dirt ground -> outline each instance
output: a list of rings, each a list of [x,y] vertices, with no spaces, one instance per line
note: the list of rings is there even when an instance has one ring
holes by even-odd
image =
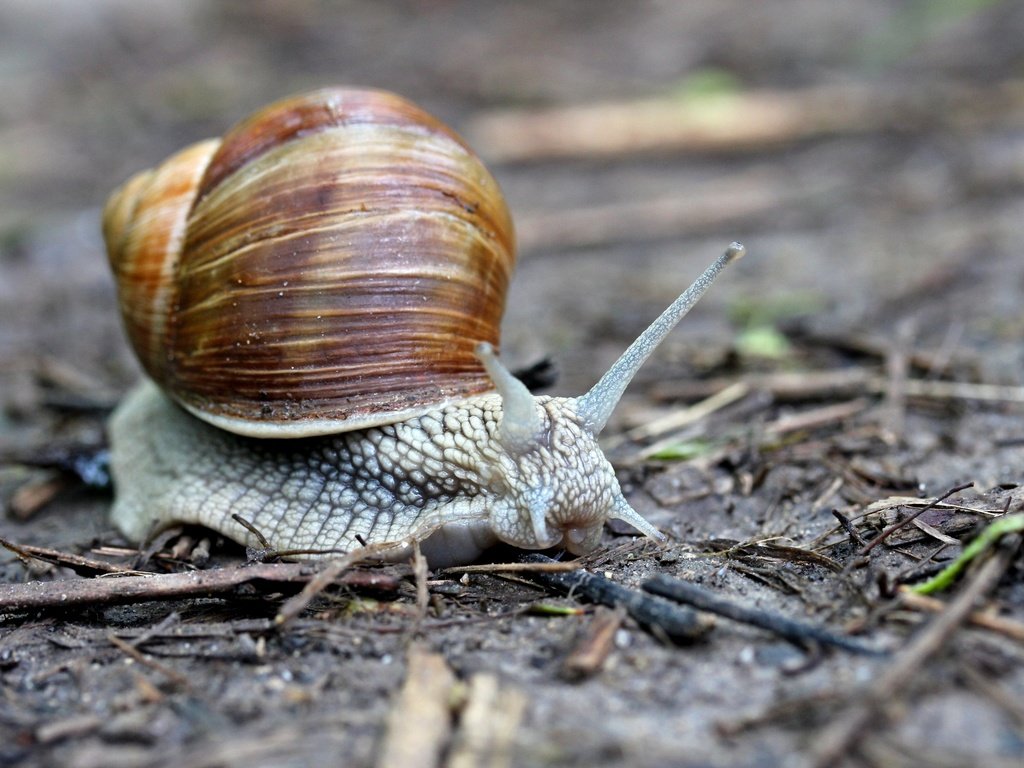
[[[581,564],[631,590],[658,574],[694,582],[735,603],[822,627],[888,654],[868,655],[787,639],[722,617],[701,640],[675,644],[635,619],[503,573],[433,573],[418,582],[409,565],[359,570],[280,628],[273,618],[307,576],[285,583],[258,579],[216,595],[24,609],[0,603],[0,764],[35,766],[607,765],[611,766],[1020,765],[1024,758],[1024,571],[1019,534],[1010,534],[929,604],[900,591],[952,561],[993,517],[1024,512],[1024,4],[908,1],[472,2],[468,0],[187,2],[0,0],[0,538],[127,566],[136,561],[106,520],[110,497],[36,465],[102,442],[104,415],[139,374],[123,339],[98,228],[99,208],[112,187],[188,142],[218,133],[256,107],[293,91],[333,83],[372,85],[404,93],[465,135],[501,181],[517,224],[521,255],[504,325],[502,357],[515,366],[551,357],[561,375],[552,393],[575,394],[587,389],[657,312],[733,239],[749,249],[643,369],[605,435],[630,503],[671,538],[664,546],[609,528],[604,548]],[[86,583],[74,569],[0,550],[0,588],[32,581]],[[162,572],[189,571],[188,546],[171,540],[143,568]],[[246,553],[214,538],[211,567],[237,568]],[[697,404],[704,416],[669,429],[664,420]],[[498,549],[486,563],[516,562],[519,552]],[[963,489],[909,520],[952,488]]]

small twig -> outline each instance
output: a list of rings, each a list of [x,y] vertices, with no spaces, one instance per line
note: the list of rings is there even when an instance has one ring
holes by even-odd
[[[273,562],[281,559],[309,557],[326,558],[338,555],[346,555],[351,550],[334,548],[308,548],[280,550],[272,546],[262,532],[250,521],[238,514],[231,514],[232,519],[251,533],[256,537],[259,547],[246,546],[247,560],[251,563]],[[365,542],[361,536],[355,535],[362,547],[366,547]]]
[[[143,629],[141,633],[133,637],[131,644],[137,648],[148,642],[153,638],[157,636],[163,635],[180,622],[180,614],[176,611],[172,611],[157,623]],[[124,639],[124,638],[120,632],[117,637]]]
[[[811,430],[826,426],[849,419],[867,409],[871,403],[866,398],[858,398],[851,401],[824,406],[782,417],[764,427],[766,434],[776,437],[793,432]]]
[[[319,594],[333,583],[339,576],[362,558],[364,550],[360,550],[350,555],[328,562],[326,566],[307,582],[300,593],[288,599],[281,607],[275,617],[275,625],[281,626],[298,616]]]
[[[110,643],[135,661],[157,672],[166,677],[176,685],[186,689],[191,688],[187,677],[176,671],[145,655],[130,643],[111,633],[106,637]]]
[[[335,555],[342,555],[347,554],[347,550],[337,549],[296,549],[280,550],[272,546],[262,532],[250,521],[238,514],[232,514],[231,518],[254,536],[260,547],[246,546],[247,562],[254,563],[272,562],[285,558],[299,558],[305,556],[313,556],[325,558]],[[361,538],[357,536],[361,543]]]
[[[974,626],[1002,634],[1017,641],[1024,642],[1024,622],[1017,621],[982,611],[977,611],[970,614],[967,621]],[[942,600],[919,594],[906,586],[901,586],[899,592],[900,603],[911,609],[925,611],[932,613],[939,613],[947,608],[947,604]]]
[[[1024,387],[1019,386],[999,385],[980,383],[908,379],[905,383],[905,394],[909,397],[917,397],[938,400],[961,400],[989,402],[1024,403]]]
[[[47,722],[39,726],[35,732],[35,739],[40,744],[46,744],[67,739],[80,738],[97,730],[103,726],[106,720],[96,715],[90,714],[72,715],[64,719]]]
[[[428,586],[428,561],[422,554],[418,541],[413,545],[412,566],[416,589],[416,612],[409,636],[413,637],[417,635],[428,613],[430,596]]]
[[[613,607],[623,606],[634,620],[647,627],[655,634],[676,642],[692,642],[710,631],[710,624],[700,618],[693,610],[674,605],[670,602],[625,587],[582,569],[567,573],[523,572],[526,578],[547,588],[582,597],[593,602]],[[526,562],[546,563],[555,562],[541,554],[530,554],[524,558]]]
[[[943,544],[949,546],[959,545],[960,541],[954,537],[950,536],[918,518],[913,520],[913,525],[920,530]]]
[[[440,569],[439,573],[443,574],[466,573],[492,573],[496,574],[507,573],[530,572],[560,573],[578,570],[580,565],[573,561],[559,561],[551,560],[547,562],[491,563],[454,566]]]
[[[854,640],[833,633],[820,627],[761,610],[739,605],[716,595],[708,590],[691,583],[659,574],[643,584],[645,590],[730,619],[762,628],[793,642],[802,644],[810,641],[839,648],[854,653],[876,656],[886,655],[886,652],[866,646]]]
[[[855,367],[832,370],[746,374],[741,380],[752,391],[769,393],[775,402],[791,402],[813,400],[848,398],[869,393],[869,383],[876,374],[867,368]],[[733,377],[715,377],[710,379],[696,380],[677,378],[658,382],[650,387],[648,394],[656,401],[690,400],[707,397],[736,384],[738,380]]]
[[[750,388],[743,382],[734,382],[720,391],[689,407],[673,411],[654,420],[640,425],[604,441],[605,449],[609,450],[627,441],[647,439],[661,436],[702,420],[713,413],[743,398],[750,392]],[[641,457],[646,458],[655,454],[675,441],[674,437],[644,447],[640,453]]]
[[[840,475],[834,477],[827,486],[811,503],[811,510],[819,510],[827,505],[828,501],[840,491],[846,481],[844,477]]]
[[[23,559],[36,559],[50,564],[68,568],[79,574],[86,575],[92,575],[97,573],[142,575],[144,573],[124,566],[53,549],[24,544],[16,544],[4,538],[0,538],[0,545]]]
[[[879,577],[884,577],[891,586],[887,589],[883,589],[883,593],[891,595],[891,588],[922,578],[931,576],[943,570],[944,566],[935,562],[935,558],[948,548],[948,544],[942,542],[925,556],[921,557],[909,552],[902,552],[915,560],[914,565],[892,576],[882,573]]]
[[[778,401],[796,401],[812,399],[832,399],[857,395],[884,395],[888,385],[887,378],[863,368],[848,369],[744,376],[743,382],[753,391],[767,391]],[[913,378],[906,378],[903,393],[908,398],[942,401],[968,401],[1024,404],[1024,386],[1019,386]],[[650,395],[657,401],[704,398],[737,382],[732,377],[720,377],[701,381],[668,381],[651,388]]]
[[[994,588],[1012,561],[1015,553],[1021,542],[1021,534],[1015,534],[1007,537],[995,555],[982,566],[948,607],[912,639],[909,644],[896,655],[889,666],[848,710],[834,720],[820,735],[814,744],[812,765],[817,768],[835,765],[851,746],[879,711],[891,704],[901,691],[907,687],[925,663],[944,646],[952,635],[972,613],[978,600]]]
[[[147,600],[165,600],[230,593],[243,584],[266,582],[278,584],[310,584],[315,579],[323,579],[327,571],[317,572],[317,565],[306,563],[274,563],[249,565],[179,573],[143,575],[121,575],[108,577],[18,584],[0,584],[0,612],[7,612],[89,605],[110,605],[131,603]],[[317,582],[317,592],[336,580],[343,584],[351,582],[360,586],[370,586],[359,573],[347,574],[331,571],[326,583]]]
[[[993,518],[1003,515],[1006,511],[1002,508],[989,508],[973,506],[963,503],[944,503],[934,499],[926,499],[918,497],[895,495],[871,502],[859,513],[850,519],[855,521],[874,514],[880,514],[899,507],[921,508],[925,507]]]
[[[753,559],[777,559],[807,563],[823,567],[837,573],[842,571],[842,567],[835,560],[809,549],[776,544],[769,539],[751,540],[740,542],[729,539],[711,539],[704,542],[709,554],[738,560]]]
[[[916,511],[903,520],[886,528],[859,551],[858,557],[866,556],[874,548],[890,536],[913,522],[913,520],[951,496],[973,486],[974,482],[968,482],[951,489]]]
[[[864,540],[848,518],[836,509],[832,509],[832,514],[839,522],[840,524],[857,546],[863,547],[865,543]]]

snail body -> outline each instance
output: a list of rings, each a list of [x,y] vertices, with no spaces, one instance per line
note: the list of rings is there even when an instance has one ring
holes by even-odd
[[[735,244],[636,341],[592,390],[579,398],[535,397],[502,366],[494,352],[514,259],[511,220],[495,181],[458,136],[410,103],[385,92],[327,88],[287,99],[259,111],[217,140],[199,143],[125,183],[111,198],[104,213],[104,231],[128,335],[150,379],[124,400],[110,421],[112,468],[117,493],[111,519],[126,536],[137,541],[172,523],[198,523],[255,547],[257,530],[274,549],[315,557],[367,547],[399,558],[417,541],[431,565],[467,562],[498,540],[532,550],[560,545],[577,554],[597,548],[606,519],[621,518],[652,538],[662,536],[627,503],[596,438],[635,371],[729,261],[743,253]]]

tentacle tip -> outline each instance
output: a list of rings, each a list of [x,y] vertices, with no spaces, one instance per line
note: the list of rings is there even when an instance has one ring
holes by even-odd
[[[727,247],[725,254],[726,260],[731,263],[740,259],[746,254],[746,249],[744,245],[738,242],[734,241]]]
[[[482,341],[476,344],[474,348],[474,352],[478,359],[482,361],[492,359],[495,357],[494,347],[490,342]]]

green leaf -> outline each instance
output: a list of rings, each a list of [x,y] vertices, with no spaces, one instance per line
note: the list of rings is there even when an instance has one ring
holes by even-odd
[[[529,613],[537,615],[550,616],[574,616],[583,614],[586,611],[581,607],[569,605],[559,605],[548,603],[534,603],[529,608]]]
[[[696,458],[709,453],[713,446],[709,441],[703,440],[692,440],[678,443],[668,446],[651,455],[649,458],[661,460],[688,460]]]
[[[741,356],[775,360],[781,360],[787,358],[793,349],[785,335],[772,326],[758,326],[749,328],[739,333],[735,340],[735,347]]]

